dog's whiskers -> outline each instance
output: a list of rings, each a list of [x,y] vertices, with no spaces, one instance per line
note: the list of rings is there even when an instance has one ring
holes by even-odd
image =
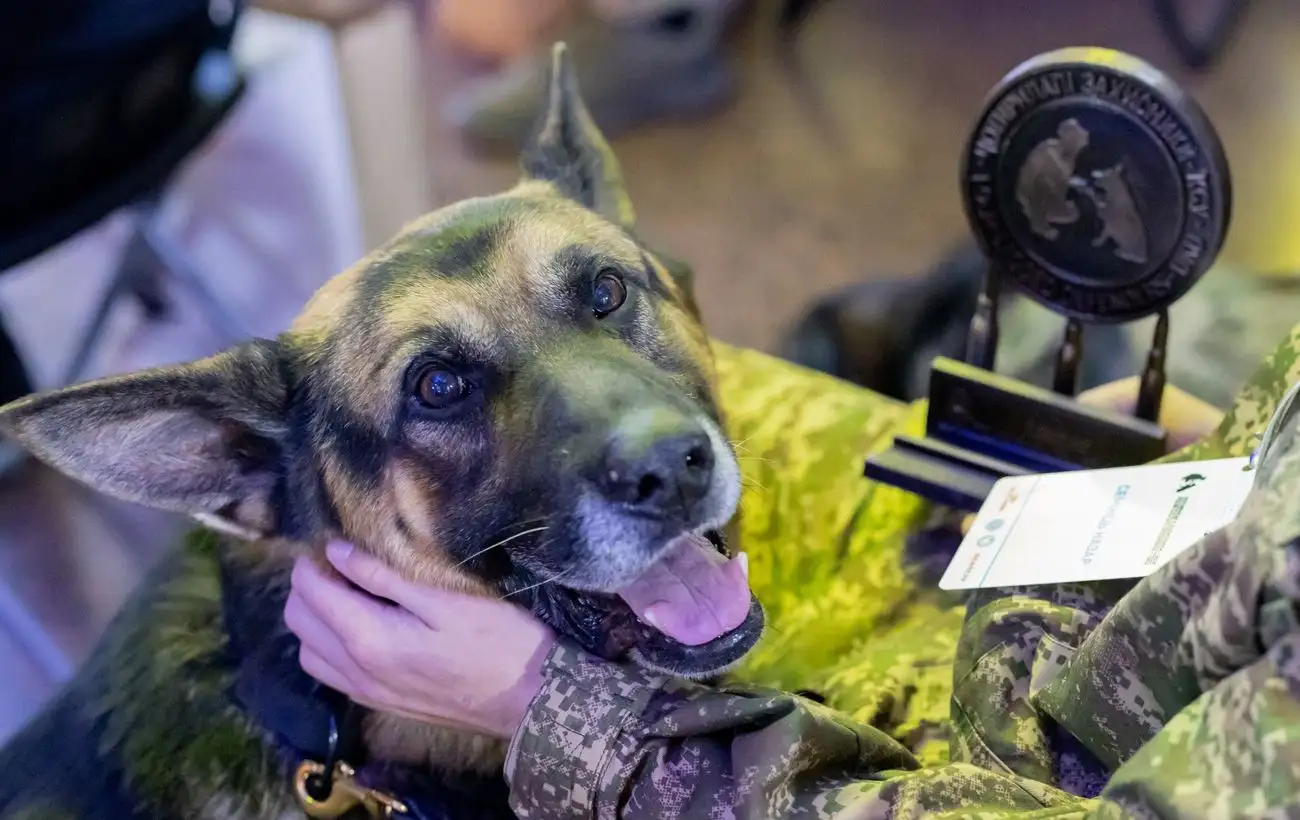
[[[531,528],[514,534],[483,548],[472,554],[457,564],[456,569],[485,553],[502,546],[518,538],[534,533],[543,532],[549,528],[544,525],[543,526]]]
[[[753,437],[750,437],[745,439],[738,441],[733,440],[730,442],[733,449],[744,452],[748,452],[744,445]]]
[[[561,580],[565,577],[567,573],[561,573],[554,576],[547,578],[523,588],[514,591],[502,596],[501,600],[504,600],[515,595],[530,591],[547,584]]]
[[[543,523],[555,517],[552,515],[545,515],[536,518],[515,522],[505,526],[526,526]]]

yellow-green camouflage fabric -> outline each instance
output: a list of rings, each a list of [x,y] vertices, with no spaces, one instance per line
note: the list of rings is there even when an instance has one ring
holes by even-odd
[[[729,433],[735,441],[745,482],[741,506],[741,543],[751,558],[751,584],[766,610],[769,625],[764,638],[732,678],[784,690],[812,689],[857,720],[883,728],[934,764],[947,759],[946,727],[951,689],[951,664],[964,613],[964,599],[936,588],[947,558],[935,566],[932,555],[910,553],[908,546],[931,546],[926,540],[909,537],[929,522],[930,506],[913,494],[863,479],[865,457],[889,447],[899,432],[923,433],[925,407],[903,404],[849,383],[751,351],[717,345],[720,398]]]
[[[1280,817],[1300,814],[1300,446],[1295,420],[1284,426],[1238,519],[1141,581],[984,590],[961,600],[936,590],[943,539],[916,537],[934,513],[913,496],[862,479],[862,460],[902,430],[920,430],[924,407],[903,406],[844,383],[754,353],[718,346],[722,402],[747,475],[741,526],[753,584],[769,613],[769,633],[724,688],[690,684],[559,647],[548,660],[548,681],[512,744],[507,769],[513,808],[525,818],[1059,817]],[[1259,367],[1216,432],[1168,459],[1185,460],[1247,455],[1289,383],[1300,378],[1299,327]],[[784,692],[804,687],[826,695],[827,707]]]

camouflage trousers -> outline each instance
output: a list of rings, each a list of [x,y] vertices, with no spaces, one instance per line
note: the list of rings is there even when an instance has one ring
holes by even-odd
[[[788,807],[769,816],[913,816],[934,813],[965,817],[1073,816],[1196,817],[1287,816],[1300,810],[1300,461],[1296,430],[1284,428],[1239,519],[1141,581],[986,590],[961,599],[938,592],[935,581],[953,546],[906,537],[933,514],[908,495],[860,481],[860,459],[903,429],[920,428],[922,407],[865,406],[861,392],[829,381],[815,391],[816,401],[790,393],[796,377],[738,384],[757,369],[733,364],[747,353],[730,351],[722,357],[723,393],[774,409],[764,414],[732,411],[742,456],[751,450],[743,535],[754,565],[754,585],[771,613],[773,630],[736,677],[765,687],[817,689],[837,709],[876,731],[851,763],[817,766],[818,742],[800,729],[784,739],[794,745],[771,758],[804,761],[773,780],[787,783]],[[1247,381],[1218,431],[1168,459],[1195,460],[1248,455],[1288,385],[1300,378],[1300,334],[1297,327]],[[916,764],[899,766],[897,743],[913,751]],[[815,772],[817,787],[794,785]],[[853,467],[827,466],[828,459],[851,461]]]

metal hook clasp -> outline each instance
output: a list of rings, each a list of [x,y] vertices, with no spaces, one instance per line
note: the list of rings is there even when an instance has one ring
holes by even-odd
[[[387,820],[397,814],[406,814],[409,810],[404,803],[392,796],[364,786],[356,782],[354,769],[345,762],[334,763],[331,774],[325,765],[314,761],[303,761],[296,771],[294,786],[295,796],[300,806],[307,815],[315,820],[335,820],[358,807],[362,807],[370,817],[376,820]],[[328,789],[322,797],[319,786],[323,780]]]
[[[357,783],[355,769],[340,758],[340,733],[336,717],[332,713],[329,720],[328,752],[324,763],[306,760],[299,764],[294,776],[294,792],[296,800],[307,815],[315,820],[334,820],[359,807],[363,808],[370,817],[376,820],[387,820],[395,814],[406,814],[409,810],[404,803],[392,796]]]

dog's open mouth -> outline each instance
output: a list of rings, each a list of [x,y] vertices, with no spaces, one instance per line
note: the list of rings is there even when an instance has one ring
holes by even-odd
[[[758,640],[763,627],[763,611],[750,590],[743,558],[726,558],[720,534],[712,531],[704,535],[686,534],[673,540],[662,559],[617,594],[636,617],[641,638],[628,650],[632,658],[644,664],[680,675],[701,676],[714,674],[739,660]]]
[[[685,534],[673,539],[661,559],[613,596],[548,586],[535,607],[557,630],[579,642],[586,650],[609,659],[628,657],[638,663],[676,675],[699,678],[719,673],[742,658],[761,636],[764,620],[762,608],[750,591],[742,558],[727,558],[720,534],[711,531],[703,535]]]
[[[642,622],[684,645],[699,646],[719,638],[740,626],[748,614],[751,597],[742,561],[737,558],[728,559],[707,536],[687,534],[674,539],[661,559],[638,578],[618,591],[618,595]]]

